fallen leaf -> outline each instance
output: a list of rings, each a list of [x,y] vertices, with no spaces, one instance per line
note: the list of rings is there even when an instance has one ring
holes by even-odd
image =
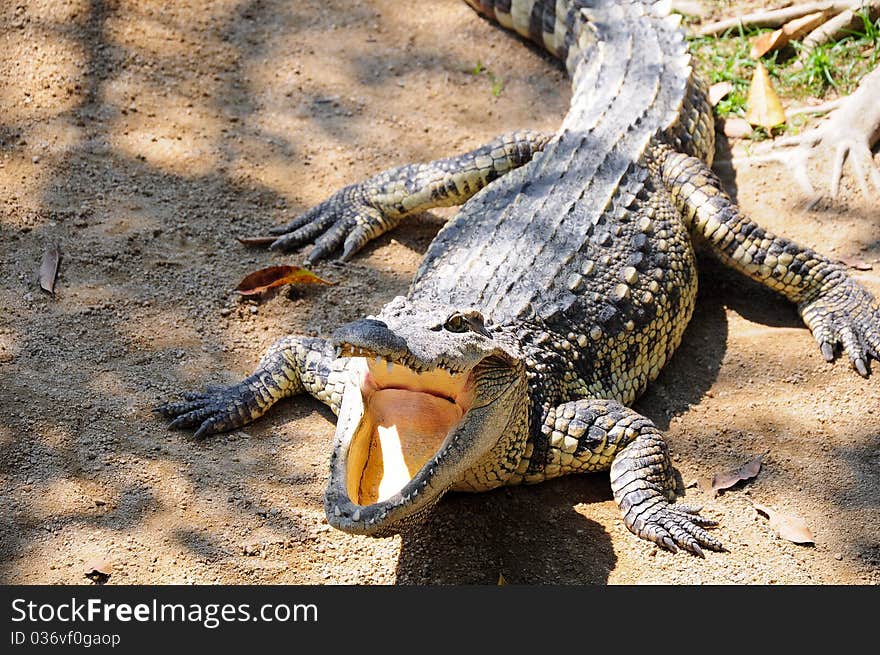
[[[769,507],[755,503],[752,504],[757,512],[765,515],[769,520],[770,527],[774,529],[778,535],[782,538],[797,544],[815,544],[813,535],[810,529],[804,520],[800,517],[779,512]]]
[[[52,295],[54,295],[55,282],[61,255],[60,246],[57,244],[53,244],[44,251],[41,264],[39,271],[39,282],[42,289]]]
[[[237,236],[236,239],[245,246],[260,246],[269,245],[275,241],[280,237],[273,236],[245,237]]]
[[[838,260],[843,264],[855,270],[866,271],[873,270],[873,266],[871,263],[859,260],[845,258]]]
[[[768,72],[762,63],[758,62],[752,80],[747,101],[746,119],[749,123],[769,129],[785,122],[786,118],[780,101],[772,85]]]
[[[702,477],[695,481],[697,485],[702,492],[708,494],[713,494],[713,496],[717,493],[712,486],[712,480],[707,477]]]
[[[731,92],[734,88],[732,82],[720,82],[710,86],[708,92],[710,102],[713,107]]]
[[[724,120],[723,130],[725,135],[730,138],[745,138],[751,135],[753,131],[753,129],[750,123],[744,119],[740,118],[729,118]]]
[[[90,560],[84,566],[84,576],[91,579],[96,583],[103,584],[111,575],[113,571],[113,563],[110,559],[98,557]]]
[[[758,59],[768,52],[783,48],[792,41],[797,40],[809,33],[827,20],[827,12],[819,11],[790,21],[775,31],[762,34],[753,41],[750,56],[754,59]]]
[[[826,21],[832,12],[829,8],[809,14],[802,17],[794,19],[783,25],[782,29],[788,36],[790,40],[797,40],[811,32],[817,27]]]
[[[499,573],[499,576],[497,584],[498,586],[502,586],[507,585],[507,582],[503,575],[504,574]]]
[[[757,60],[769,51],[784,47],[790,41],[781,28],[774,31],[763,33],[757,37],[752,42],[750,52],[750,57]]]
[[[244,278],[235,289],[239,294],[247,296],[260,294],[269,289],[287,284],[316,284],[335,285],[335,283],[324,280],[308,270],[297,266],[282,265],[269,267],[255,271]]]
[[[760,472],[763,456],[761,454],[737,469],[720,473],[713,476],[711,483],[711,490],[715,492],[730,488],[739,482],[753,478]]]

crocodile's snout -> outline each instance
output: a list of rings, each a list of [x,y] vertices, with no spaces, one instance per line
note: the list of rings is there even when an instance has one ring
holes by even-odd
[[[407,345],[405,340],[390,330],[385,322],[375,319],[365,318],[347,324],[335,330],[332,340],[336,347],[348,344],[355,346],[368,347],[375,351],[380,350],[388,352],[406,351]]]

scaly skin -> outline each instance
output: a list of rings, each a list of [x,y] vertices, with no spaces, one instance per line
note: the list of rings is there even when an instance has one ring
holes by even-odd
[[[541,45],[565,63],[573,80],[572,106],[554,138],[517,135],[463,156],[425,165],[398,168],[341,191],[280,231],[279,247],[292,247],[318,237],[309,259],[327,255],[344,241],[344,257],[409,213],[433,206],[466,203],[432,243],[406,296],[391,300],[377,315],[343,326],[329,342],[292,336],[280,342],[244,383],[160,407],[179,427],[198,427],[198,435],[234,428],[262,414],[279,399],[306,391],[328,403],[339,418],[325,503],[329,523],[350,532],[383,536],[418,524],[448,489],[478,491],[505,485],[535,483],[569,473],[610,470],[611,486],[627,527],[637,535],[671,550],[683,548],[697,555],[723,546],[704,529],[715,525],[692,508],[674,504],[672,467],[662,435],[650,420],[627,408],[656,376],[677,347],[695,306],[697,279],[693,242],[701,242],[727,264],[794,301],[827,358],[840,343],[862,376],[880,350],[880,311],[872,295],[824,256],[760,228],[734,205],[709,169],[714,148],[713,119],[701,82],[693,76],[680,28],[661,3],[537,0],[470,0],[480,12]],[[360,505],[360,486],[347,483],[347,463],[366,402],[355,372],[375,359],[390,372],[409,370],[404,389],[432,376],[467,376],[467,399],[443,396],[465,412],[435,453],[394,496]]]
[[[547,144],[551,136],[529,131],[522,131],[498,137],[484,146],[458,156],[421,164],[413,164],[391,169],[363,182],[346,187],[301,216],[282,226],[269,231],[280,236],[269,248],[285,251],[293,250],[319,236],[305,261],[311,262],[326,256],[342,245],[342,260],[348,260],[368,242],[398,225],[403,218],[431,208],[460,205],[495,179],[526,163]]]

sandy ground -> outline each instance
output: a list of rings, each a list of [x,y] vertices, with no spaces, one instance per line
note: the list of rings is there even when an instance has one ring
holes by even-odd
[[[233,236],[259,234],[324,198],[333,190],[393,165],[454,154],[516,128],[555,129],[570,97],[565,76],[551,61],[483,20],[457,0],[429,2],[290,0],[19,0],[0,7],[0,470],[0,580],[7,583],[84,583],[84,565],[96,557],[113,561],[109,583],[496,583],[501,573],[510,583],[880,583],[880,375],[862,381],[845,361],[827,365],[790,305],[710,263],[703,268],[699,307],[677,355],[636,407],[665,429],[683,482],[731,468],[765,452],[765,466],[756,480],[714,498],[693,487],[684,496],[722,522],[717,534],[731,550],[701,559],[659,551],[625,530],[603,474],[484,494],[447,496],[418,534],[381,539],[350,536],[330,528],[323,517],[322,496],[334,426],[331,413],[311,398],[285,403],[248,429],[200,442],[168,429],[150,408],[184,390],[241,379],[273,340],[291,331],[324,335],[403,292],[432,236],[452,210],[417,217],[373,244],[349,265],[323,264],[314,270],[339,286],[291,290],[260,303],[239,301],[232,289],[245,274],[272,263],[299,263],[303,255],[282,256],[240,246]],[[782,167],[731,171],[723,145],[718,168],[747,211],[764,225],[833,256],[875,264],[853,275],[880,293],[880,246],[877,210],[848,187],[845,202],[808,211]],[[751,506],[751,500],[802,516],[814,530],[815,547],[781,541]],[[40,291],[35,276],[45,247],[58,242],[63,253],[55,298]],[[472,74],[478,62],[504,84],[497,98],[488,74]]]

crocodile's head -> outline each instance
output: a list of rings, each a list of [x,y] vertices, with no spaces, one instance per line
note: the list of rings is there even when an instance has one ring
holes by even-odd
[[[521,361],[488,330],[478,312],[447,309],[419,310],[400,296],[386,306],[378,317],[359,320],[339,328],[333,339],[342,357],[352,357],[352,379],[343,393],[331,461],[331,470],[324,503],[330,524],[347,532],[380,536],[391,535],[420,520],[450,487],[498,445],[511,418],[511,409],[525,389],[525,374]]]

